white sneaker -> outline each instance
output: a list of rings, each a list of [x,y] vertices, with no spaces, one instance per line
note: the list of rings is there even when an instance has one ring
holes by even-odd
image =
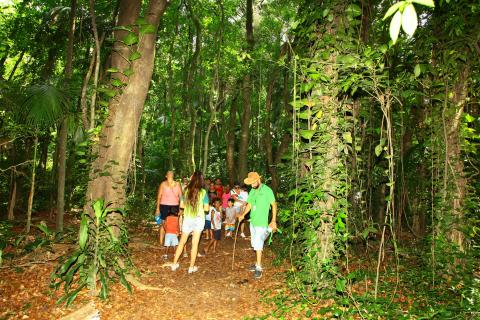
[[[240,236],[242,237],[240,238],[246,238],[245,234],[242,232]]]
[[[226,237],[231,237],[231,232],[228,232],[226,235]]]
[[[171,267],[172,271],[176,271],[179,267],[179,265],[177,262],[176,264],[172,264]]]
[[[190,274],[198,271],[198,267],[196,266],[192,267],[189,267],[188,272],[188,274]]]

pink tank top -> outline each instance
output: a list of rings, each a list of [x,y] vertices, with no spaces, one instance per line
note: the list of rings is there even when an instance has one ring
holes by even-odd
[[[180,201],[180,197],[181,191],[180,186],[177,182],[174,187],[170,187],[167,182],[166,186],[164,185],[161,199],[160,200],[160,204],[165,205],[169,205],[174,206],[179,205]]]

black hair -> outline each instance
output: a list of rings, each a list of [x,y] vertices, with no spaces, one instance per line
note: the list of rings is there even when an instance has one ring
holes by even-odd
[[[180,210],[176,209],[178,208],[172,207],[168,212],[167,216],[176,216],[178,215],[178,211]]]
[[[228,202],[234,203],[236,201],[232,198],[230,198],[229,197]]]

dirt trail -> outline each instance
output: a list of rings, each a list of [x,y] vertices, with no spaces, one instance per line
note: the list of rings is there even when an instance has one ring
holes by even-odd
[[[246,269],[254,261],[254,252],[249,248],[249,241],[238,238],[237,243],[234,271],[231,270],[233,243],[233,239],[222,239],[216,253],[210,253],[206,256],[197,258],[198,273],[187,274],[189,259],[181,257],[179,270],[172,272],[168,265],[173,258],[170,252],[168,261],[163,258],[163,248],[158,247],[156,234],[152,230],[143,233],[135,232],[130,243],[134,263],[143,276],[139,279],[143,284],[162,289],[160,290],[139,290],[134,287],[133,293],[129,294],[125,288],[118,284],[111,286],[109,299],[105,301],[95,300],[95,304],[100,313],[100,319],[239,319],[264,315],[268,313],[269,306],[259,301],[261,297],[259,290],[278,288],[283,280],[281,269],[272,266],[273,254],[267,249],[265,253],[264,273],[262,279],[253,280],[253,274]],[[71,309],[55,305],[60,293],[47,296],[49,276],[54,267],[54,263],[43,265],[35,265],[21,270],[9,269],[0,270],[0,319],[58,319],[74,311],[90,300],[86,292],[79,294],[77,301]],[[205,243],[203,239],[199,248],[203,249]]]

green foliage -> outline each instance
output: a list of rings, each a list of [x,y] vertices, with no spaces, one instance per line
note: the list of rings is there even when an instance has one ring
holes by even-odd
[[[17,112],[17,116],[25,122],[26,124],[36,128],[47,128],[54,125],[64,116],[68,113],[69,105],[69,97],[67,93],[53,86],[46,84],[35,85],[28,88],[25,93],[26,97],[23,103]]]
[[[103,200],[97,200],[92,203],[93,214],[82,213],[78,239],[78,247],[70,256],[65,258],[57,267],[51,276],[51,288],[58,290],[63,283],[64,294],[57,303],[64,303],[71,305],[82,288],[88,287],[91,292],[104,300],[108,295],[108,284],[117,280],[131,292],[131,286],[125,278],[131,263],[126,246],[128,241],[126,228],[120,220],[126,215],[122,208],[111,208],[111,204],[105,204]]]

